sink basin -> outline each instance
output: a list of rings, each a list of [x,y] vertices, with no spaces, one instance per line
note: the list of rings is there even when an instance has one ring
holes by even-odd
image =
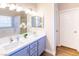
[[[7,45],[6,44],[3,48],[8,51],[12,50],[19,46],[19,45],[23,43],[21,42],[14,42],[12,43],[11,43]]]

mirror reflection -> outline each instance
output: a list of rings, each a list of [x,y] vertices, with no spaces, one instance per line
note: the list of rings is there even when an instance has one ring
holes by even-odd
[[[32,27],[41,28],[43,27],[43,18],[39,16],[32,16],[31,19],[31,23]]]

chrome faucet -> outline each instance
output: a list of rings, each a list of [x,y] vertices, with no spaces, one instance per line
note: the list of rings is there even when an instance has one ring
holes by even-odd
[[[12,37],[11,39],[10,37],[10,43],[14,42],[13,41]]]

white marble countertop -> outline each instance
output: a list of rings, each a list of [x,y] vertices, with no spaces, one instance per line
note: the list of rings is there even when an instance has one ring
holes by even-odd
[[[24,38],[21,34],[20,36],[20,40],[18,42],[6,43],[2,45],[0,45],[0,54],[1,56],[8,55],[13,52],[16,51],[21,48],[28,45],[42,37],[46,35],[45,33],[41,33],[37,35],[32,35],[27,38]]]

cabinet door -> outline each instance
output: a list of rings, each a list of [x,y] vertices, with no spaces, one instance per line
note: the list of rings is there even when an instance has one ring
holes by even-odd
[[[37,41],[36,41],[31,44],[30,45],[30,56],[37,56]]]
[[[19,50],[16,52],[10,55],[13,56],[29,56],[29,46],[25,47],[24,48]]]
[[[73,9],[71,10],[67,10],[64,12],[60,13],[60,41],[61,45],[69,47],[75,49],[79,49],[79,45],[78,47],[79,41],[79,31],[78,33],[79,29],[79,10],[77,9]]]
[[[38,55],[41,55],[45,49],[46,45],[46,36],[43,37],[38,40]]]

